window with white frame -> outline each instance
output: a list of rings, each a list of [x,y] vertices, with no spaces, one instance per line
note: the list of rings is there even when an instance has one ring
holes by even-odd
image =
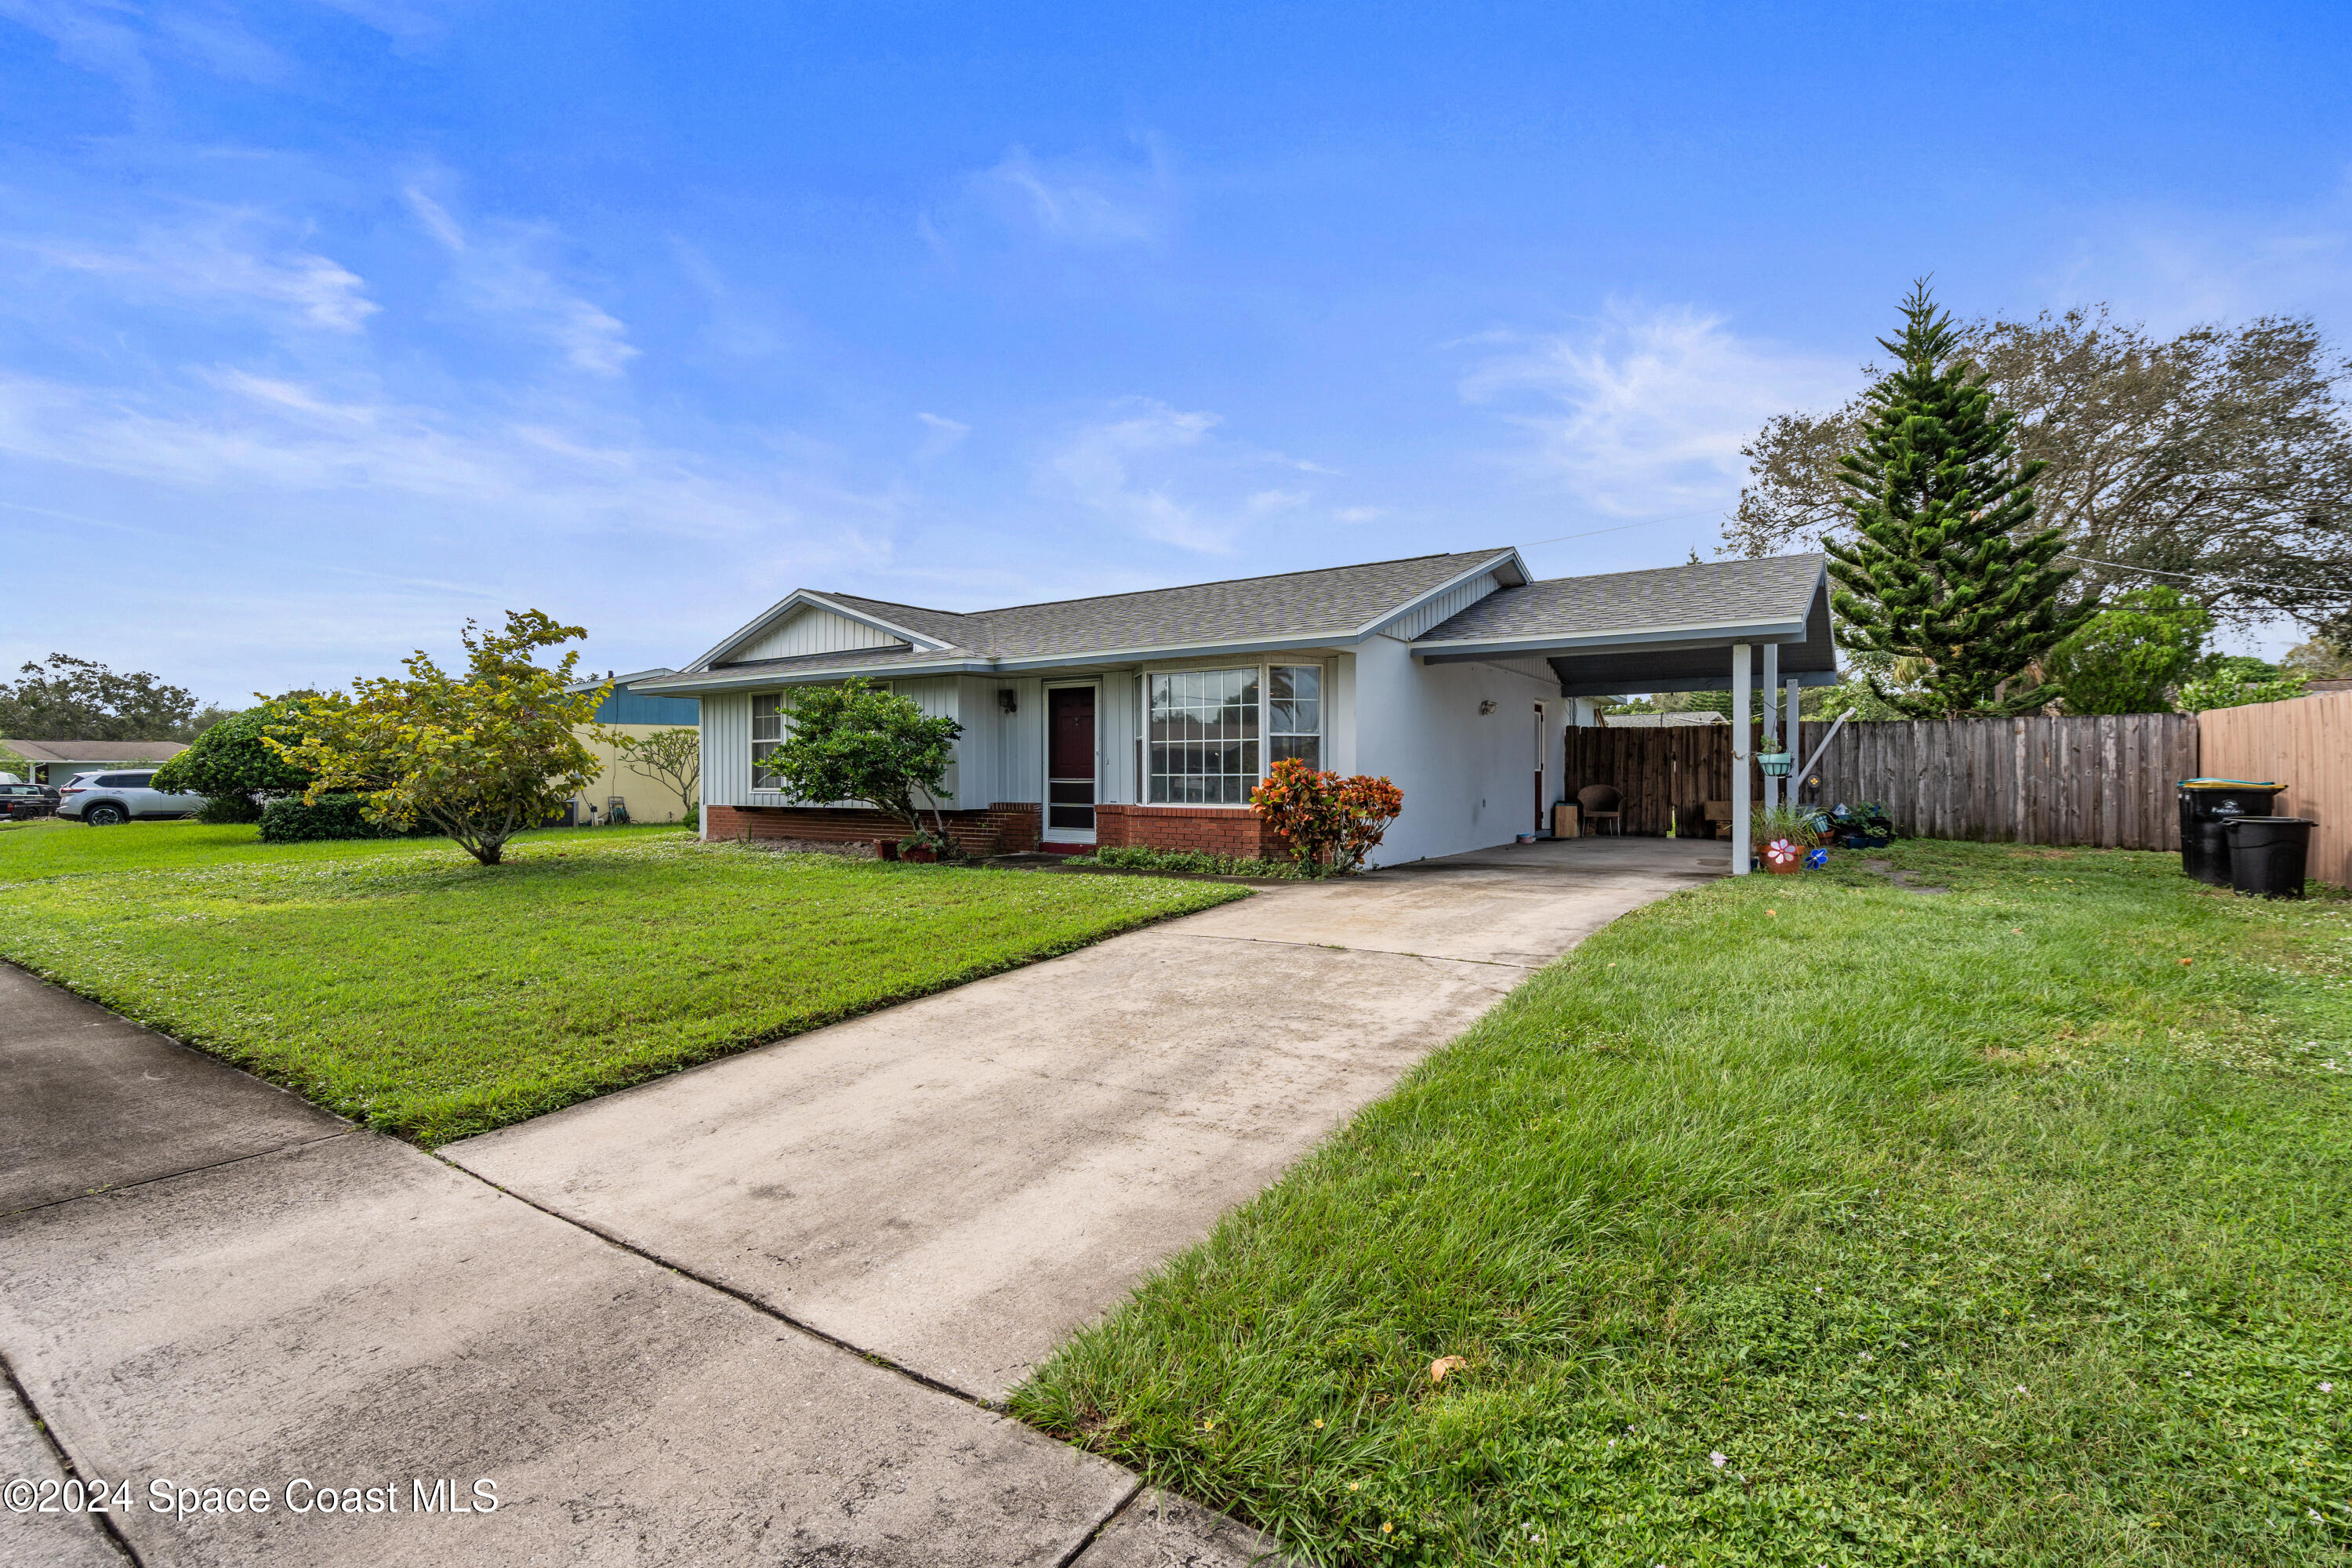
[[[1311,768],[1320,770],[1322,729],[1321,669],[1320,665],[1271,666],[1267,684],[1267,725],[1268,765],[1289,757],[1298,759]]]
[[[1271,762],[1292,756],[1320,768],[1323,725],[1322,668],[1317,664],[1151,673],[1146,674],[1146,718],[1142,746],[1147,800],[1153,804],[1242,806]]]
[[[1150,674],[1148,678],[1147,752],[1150,802],[1181,805],[1244,805],[1260,773],[1261,682],[1257,668]]]
[[[751,788],[756,791],[780,791],[784,787],[771,765],[769,758],[784,738],[786,694],[780,692],[755,693],[751,699]]]

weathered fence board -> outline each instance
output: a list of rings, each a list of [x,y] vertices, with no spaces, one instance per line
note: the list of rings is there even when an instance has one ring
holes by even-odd
[[[2285,701],[2206,711],[2202,716],[2202,772],[2211,776],[2277,781],[2288,786],[2273,809],[2315,821],[2306,875],[2339,886],[2352,887],[2352,691],[2315,695]]]
[[[2178,850],[2175,780],[2200,773],[2199,722],[2194,715],[2147,715],[1847,723],[1813,770],[1820,783],[1803,795],[1824,804],[1874,800],[1883,805],[1903,830],[1921,837]],[[1695,824],[1702,802],[1730,795],[1731,730],[1719,725],[1658,729],[1570,729],[1566,741],[1568,795],[1588,784],[1614,784],[1623,794],[1624,832],[1663,835],[1674,818]],[[1831,726],[1809,721],[1801,726],[1799,760],[1810,757]],[[2333,778],[2352,774],[2338,720]],[[2352,801],[2335,807],[2338,822],[2352,828]],[[1763,800],[1762,775],[1750,765],[1753,799]],[[2314,765],[2303,774],[2316,781],[2323,769]],[[2217,771],[2209,755],[2202,771]]]

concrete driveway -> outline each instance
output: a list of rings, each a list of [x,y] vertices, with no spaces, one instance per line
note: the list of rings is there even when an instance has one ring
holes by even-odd
[[[0,1563],[138,1559],[153,1563],[508,1562],[1239,1564],[1255,1549],[1249,1533],[1181,1504],[1142,1498],[1131,1475],[1005,1420],[991,1409],[1065,1333],[1116,1306],[1140,1276],[1247,1197],[1538,966],[1623,910],[1720,873],[1706,845],[1592,840],[1431,861],[1347,883],[1290,887],[717,1063],[430,1154],[350,1128],[299,1101],[0,965],[0,1068],[15,1092],[0,1107],[0,1348],[30,1408],[0,1398],[0,1459],[135,1483],[140,1505],[107,1521],[0,1513]],[[145,1505],[154,1479],[182,1487],[269,1486],[280,1500],[271,1513],[158,1514]],[[295,1477],[358,1498],[361,1510],[289,1512],[283,1489]],[[494,1481],[496,1511],[416,1511],[440,1479],[460,1499]],[[396,1492],[403,1512],[367,1512],[372,1488]]]

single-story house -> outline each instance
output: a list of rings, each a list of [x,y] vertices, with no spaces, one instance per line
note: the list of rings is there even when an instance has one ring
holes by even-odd
[[[61,784],[78,772],[144,764],[159,764],[186,749],[186,743],[173,741],[0,740],[0,750],[22,759],[31,771],[26,782]],[[0,771],[12,771],[15,765],[0,759]]]
[[[667,778],[641,770],[592,729],[575,732],[598,763],[598,774],[576,794],[571,805],[572,820],[584,820],[592,807],[599,817],[608,816],[618,805],[631,821],[656,823],[676,821],[687,814],[687,802]],[[672,676],[678,672],[663,667],[623,675],[609,671],[605,678],[590,678],[565,688],[569,693],[582,693],[610,685],[593,718],[604,732],[641,739],[665,730],[698,726],[699,705],[690,698],[649,696],[637,689],[641,682]]]
[[[1295,756],[1341,773],[1387,775],[1402,791],[1403,809],[1378,856],[1390,864],[1488,847],[1548,828],[1550,806],[1565,787],[1563,728],[1591,720],[1584,699],[1621,692],[1732,689],[1745,710],[1754,649],[1771,689],[1835,680],[1824,561],[1818,553],[1536,581],[1516,548],[1496,548],[966,613],[800,588],[767,607],[677,674],[631,682],[638,693],[699,700],[705,837],[848,839],[889,831],[874,813],[792,799],[765,762],[784,731],[793,689],[861,676],[960,722],[949,828],[974,851],[1139,845],[1257,855],[1263,843],[1246,798],[1275,760]]]

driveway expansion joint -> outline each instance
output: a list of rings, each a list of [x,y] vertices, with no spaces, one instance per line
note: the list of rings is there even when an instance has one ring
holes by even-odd
[[[752,1294],[709,1276],[496,1182],[435,1151],[425,1151],[443,1165],[534,1211],[593,1237],[604,1244],[725,1296],[816,1342],[891,1373],[929,1391],[948,1396],[992,1415],[1012,1418],[1003,1405],[954,1386],[801,1321]]]
[[[362,1131],[353,1125],[313,1138],[293,1140],[284,1143],[124,1183],[110,1184],[16,1209],[0,1211],[0,1219],[15,1218],[63,1205],[137,1191],[150,1186],[329,1142]]]
[[[4,1351],[0,1351],[0,1377],[31,1419],[44,1447],[68,1479],[79,1481],[83,1480],[70,1453],[62,1445],[52,1424],[35,1403],[30,1393],[7,1359]],[[83,1517],[91,1521],[100,1535],[127,1562],[136,1565],[143,1562],[116,1527],[110,1512],[84,1513]]]

